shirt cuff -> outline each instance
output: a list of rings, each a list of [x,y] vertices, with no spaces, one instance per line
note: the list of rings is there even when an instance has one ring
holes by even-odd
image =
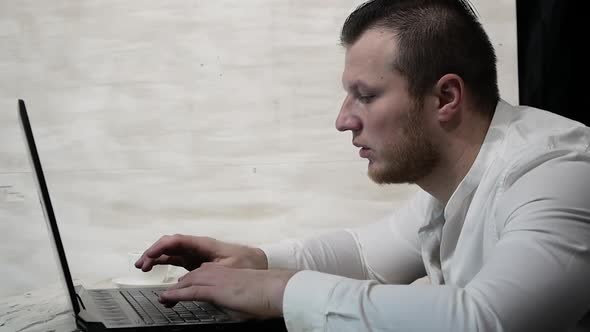
[[[285,240],[278,243],[271,244],[259,246],[259,247],[265,254],[267,259],[268,269],[285,269],[296,270],[297,266],[295,257],[295,253],[294,242],[287,240]]]
[[[299,271],[288,281],[283,298],[283,316],[288,331],[321,331],[325,330],[327,322],[327,307],[334,289],[339,282],[346,278],[314,271]]]

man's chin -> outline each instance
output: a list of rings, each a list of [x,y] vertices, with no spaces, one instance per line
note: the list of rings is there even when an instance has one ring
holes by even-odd
[[[381,185],[390,183],[387,179],[388,177],[386,173],[383,169],[379,168],[377,164],[373,161],[370,160],[369,163],[367,173],[368,177],[374,182]]]
[[[407,178],[407,174],[399,174],[401,173],[392,169],[385,169],[373,161],[369,163],[367,174],[370,179],[377,184],[381,185],[392,184],[397,184],[410,183],[411,181]]]

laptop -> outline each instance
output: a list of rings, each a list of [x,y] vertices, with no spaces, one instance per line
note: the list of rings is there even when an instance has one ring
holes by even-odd
[[[66,258],[65,251],[62,243],[44,175],[24,101],[19,99],[19,114],[26,142],[33,171],[35,175],[41,204],[55,251],[56,257],[61,268],[63,278],[77,327],[83,331],[221,331],[247,331],[251,330],[264,331],[286,331],[284,320],[280,318],[265,320],[250,320],[241,318],[235,313],[207,302],[195,301],[187,301],[179,302],[174,308],[167,308],[158,302],[159,293],[166,289],[160,288],[140,288],[86,289],[82,286],[74,286]]]

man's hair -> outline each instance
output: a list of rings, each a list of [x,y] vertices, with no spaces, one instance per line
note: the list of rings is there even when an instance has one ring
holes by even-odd
[[[409,93],[416,98],[422,98],[444,74],[453,73],[461,77],[481,108],[493,112],[499,99],[497,82],[496,57],[493,46],[478,19],[474,10],[467,0],[372,0],[360,5],[346,20],[341,31],[341,42],[344,47],[350,47],[369,29],[381,29],[392,32],[396,35],[398,44],[398,55],[393,61],[393,68],[406,77],[409,84]]]

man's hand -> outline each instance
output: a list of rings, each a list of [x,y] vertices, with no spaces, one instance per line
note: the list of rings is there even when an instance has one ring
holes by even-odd
[[[297,272],[285,270],[261,270],[229,268],[218,264],[204,263],[198,268],[180,278],[178,284],[161,294],[159,301],[169,307],[173,306],[180,301],[196,300],[210,302],[226,308],[260,318],[278,317],[282,315],[283,296],[288,281]]]
[[[150,271],[154,265],[163,264],[169,264],[177,266],[181,266],[190,271],[195,269],[207,262],[213,262],[224,266],[236,268],[261,269],[267,269],[268,264],[266,256],[262,250],[246,246],[227,243],[206,237],[197,237],[177,234],[172,236],[164,236],[157,241],[149,248],[142,255],[134,265],[143,271]]]

